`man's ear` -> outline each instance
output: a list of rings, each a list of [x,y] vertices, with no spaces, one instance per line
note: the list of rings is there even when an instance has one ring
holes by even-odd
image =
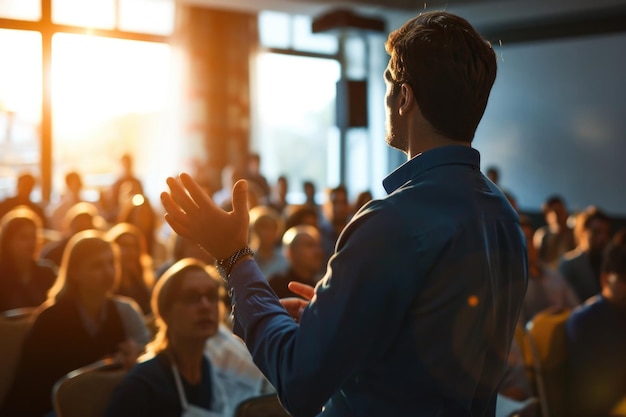
[[[408,83],[403,83],[400,88],[401,88],[400,95],[400,105],[398,110],[400,115],[405,116],[409,114],[413,107],[417,105],[413,91],[411,87]]]

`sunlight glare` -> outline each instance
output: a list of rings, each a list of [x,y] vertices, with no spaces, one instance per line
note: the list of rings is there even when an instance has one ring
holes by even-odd
[[[0,56],[7,58],[0,69],[0,110],[6,110],[19,113],[21,118],[33,124],[38,124],[41,119],[41,90],[42,86],[41,65],[41,37],[39,33],[35,32],[0,29]]]
[[[53,108],[55,131],[66,136],[78,133],[118,116],[130,113],[149,113],[163,108],[167,99],[167,88],[155,88],[168,79],[169,66],[150,64],[169,62],[169,46],[162,44],[130,41],[82,35],[56,34],[53,39],[54,56],[52,68]]]

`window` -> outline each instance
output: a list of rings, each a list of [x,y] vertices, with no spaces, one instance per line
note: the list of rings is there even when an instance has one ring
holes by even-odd
[[[315,53],[332,54],[337,53],[339,44],[337,37],[331,34],[319,33],[315,34],[311,32],[312,19],[308,16],[293,16],[285,13],[269,11],[264,11],[259,14],[259,24],[260,42],[263,47],[271,48],[290,49]]]
[[[170,47],[164,44],[124,40],[74,34],[56,34],[53,39],[52,97],[53,103],[53,136],[55,140],[54,163],[57,189],[62,189],[63,175],[72,168],[84,174],[88,183],[95,187],[112,183],[116,174],[117,161],[123,152],[130,152],[136,156],[137,172],[147,172],[146,168],[152,159],[157,158],[158,146],[153,146],[163,140],[162,114],[167,105],[169,76],[170,60]]]
[[[137,171],[139,175],[159,170],[171,152],[168,143],[159,142],[171,126],[173,117],[163,117],[165,96],[171,93],[170,52],[166,36],[173,32],[175,0],[50,0],[51,16],[42,15],[42,0],[0,0],[0,33],[0,54],[3,63],[0,67],[0,199],[14,192],[15,178],[18,171],[26,169],[40,176],[42,198],[46,201],[54,197],[52,190],[61,190],[62,177],[68,169],[78,169],[87,176],[86,185],[97,185],[105,180],[104,171],[114,176],[120,152],[143,149],[146,140],[153,146],[150,158],[143,156],[146,166],[142,166],[138,156]],[[78,28],[109,30],[114,39],[65,33],[76,32]],[[48,101],[44,91],[50,91],[53,97]],[[50,71],[42,63],[52,61]]]
[[[20,170],[28,168],[34,173],[38,172],[39,162],[39,127],[41,122],[42,90],[41,37],[38,32],[0,29],[0,54],[3,63],[0,67],[0,199],[12,194],[14,185],[14,179]]]
[[[337,159],[337,144],[338,132],[334,125],[335,86],[340,74],[340,66],[336,60],[302,57],[271,53],[263,53],[258,56],[256,70],[257,74],[256,131],[253,147],[261,154],[261,168],[270,181],[274,182],[279,175],[286,175],[289,181],[290,199],[295,203],[304,197],[300,194],[302,181],[307,180],[313,181],[320,192],[327,186],[336,186],[338,167],[334,163]]]
[[[32,21],[38,21],[41,17],[41,13],[40,0],[0,0],[0,17],[3,18]]]

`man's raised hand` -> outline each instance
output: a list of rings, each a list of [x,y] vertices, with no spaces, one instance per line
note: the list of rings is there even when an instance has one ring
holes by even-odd
[[[167,182],[170,191],[161,193],[161,201],[166,212],[165,219],[176,233],[198,244],[218,259],[226,258],[247,245],[248,241],[248,223],[249,219],[247,197],[247,184],[246,180],[240,180],[234,185],[232,195],[233,211],[227,212],[216,205],[210,197],[190,175],[185,172],[176,177],[168,177]]]

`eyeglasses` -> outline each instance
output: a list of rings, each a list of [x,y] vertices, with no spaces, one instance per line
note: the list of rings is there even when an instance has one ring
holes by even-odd
[[[201,293],[193,291],[185,292],[181,293],[177,300],[177,301],[186,306],[196,306],[201,304],[203,299],[206,299],[208,303],[217,303],[219,300],[219,294],[217,290],[212,290],[205,293]]]

